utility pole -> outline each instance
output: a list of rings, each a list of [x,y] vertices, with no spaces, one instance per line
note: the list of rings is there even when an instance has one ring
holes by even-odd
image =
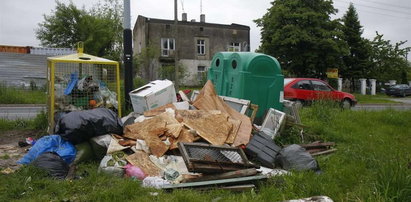
[[[130,0],[124,0],[123,25],[124,30],[123,31],[123,44],[124,50],[123,55],[124,59],[123,60],[125,69],[124,74],[125,96],[125,105],[126,109],[130,109],[131,108],[131,104],[129,94],[132,90],[133,86],[133,75],[132,54],[133,56],[132,49],[132,35],[130,21]]]
[[[175,44],[174,45],[175,51],[174,49],[175,72],[175,86],[177,93],[179,89],[179,75],[178,58],[178,51],[177,47],[178,41],[177,42],[178,32],[178,21],[177,4],[177,0],[174,0],[174,34],[174,38]]]

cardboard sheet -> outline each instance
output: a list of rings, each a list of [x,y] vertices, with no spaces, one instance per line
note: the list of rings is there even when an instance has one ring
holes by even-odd
[[[238,112],[227,105],[221,98],[217,96],[213,85],[210,79],[204,86],[200,93],[196,98],[193,103],[195,107],[201,110],[220,110],[221,112],[229,114],[230,117],[237,120],[240,120],[241,122],[240,126],[232,146],[246,145],[249,142],[252,128],[252,124],[250,118]]]
[[[181,116],[183,120],[183,124],[189,128],[195,130],[198,134],[200,136],[204,139],[210,143],[214,145],[223,145],[228,136],[230,132],[233,124],[228,121],[228,115],[222,113],[218,114],[210,113],[205,111],[199,110],[177,110],[178,116]]]
[[[145,140],[145,136],[152,134],[156,134],[157,136],[163,134],[166,129],[166,121],[163,121],[160,116],[159,118],[157,116],[150,119],[147,119],[142,122],[138,122],[130,125],[125,126],[124,137],[125,137],[136,140],[136,139],[140,139]]]
[[[233,124],[232,130],[230,132],[228,137],[225,142],[225,143],[229,144],[233,144],[236,137],[241,124],[241,121],[239,120],[237,120],[230,118],[229,117],[228,121]]]

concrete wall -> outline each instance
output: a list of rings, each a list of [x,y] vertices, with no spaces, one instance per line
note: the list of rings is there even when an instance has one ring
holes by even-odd
[[[205,67],[205,71],[207,71],[211,64],[211,60],[192,60],[182,59],[181,61],[180,59],[180,64],[183,66],[187,74],[185,78],[184,76],[183,82],[184,80],[184,85],[191,86],[198,86],[203,84],[203,78],[199,77],[198,76],[198,72],[197,70],[198,66],[203,66]]]
[[[215,53],[222,51],[228,51],[228,46],[232,43],[239,43],[241,47],[241,51],[249,51],[250,38],[249,33],[250,29],[248,26],[233,24],[227,25],[199,22],[195,22],[179,21],[178,28],[178,36],[175,40],[175,45],[180,63],[184,65],[186,70],[191,76],[187,77],[182,81],[182,85],[199,85],[200,83],[197,79],[197,66],[210,66],[210,61]],[[149,45],[157,50],[158,62],[151,62],[140,68],[140,75],[148,80],[156,79],[158,75],[158,68],[165,64],[174,65],[174,52],[167,57],[161,56],[161,38],[173,38],[174,30],[174,20],[169,20],[153,19],[139,16],[135,24],[133,32],[133,50],[135,55],[140,54],[143,49]],[[200,56],[197,52],[197,39],[205,40],[205,54]]]

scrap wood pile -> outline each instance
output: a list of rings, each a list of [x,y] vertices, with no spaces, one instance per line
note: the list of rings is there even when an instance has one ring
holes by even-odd
[[[62,171],[57,175],[60,179],[66,177],[69,170],[68,164],[75,164],[87,159],[89,151],[101,159],[99,170],[116,175],[132,177],[143,181],[143,186],[167,189],[182,188],[204,188],[216,185],[231,190],[243,190],[255,187],[254,182],[265,179],[272,175],[284,174],[289,172],[277,168],[289,170],[310,170],[319,171],[318,165],[315,159],[301,145],[292,145],[282,148],[276,145],[273,139],[280,130],[284,117],[284,113],[270,108],[271,114],[267,114],[262,126],[253,125],[250,118],[227,105],[215,92],[213,84],[209,81],[192,102],[169,103],[154,109],[144,111],[144,113],[132,113],[121,120],[113,117],[112,111],[102,108],[77,112],[73,112],[63,115],[56,126],[56,135],[51,143],[35,145],[29,153],[30,158],[19,162],[23,164],[28,164],[46,152],[51,152],[54,158],[59,156]],[[67,144],[75,144],[74,152],[71,146],[68,152],[58,145]],[[47,158],[51,159],[50,155],[41,158]],[[277,115],[283,115],[281,119]]]

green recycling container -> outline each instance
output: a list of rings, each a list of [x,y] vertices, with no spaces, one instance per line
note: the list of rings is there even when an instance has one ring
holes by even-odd
[[[215,86],[217,94],[225,96],[249,100],[254,104],[258,104],[259,108],[256,117],[256,121],[261,120],[270,107],[282,111],[283,107],[282,101],[283,99],[283,85],[284,77],[281,72],[281,68],[279,62],[273,57],[264,54],[247,52],[221,52],[214,55],[208,75],[208,79],[212,81]],[[221,61],[217,63],[218,59]]]
[[[223,90],[224,75],[227,74],[227,70],[224,67],[228,65],[229,61],[228,61],[233,52],[219,52],[214,55],[211,63],[211,67],[214,67],[208,70],[207,78],[208,80],[212,80],[214,86],[217,92],[219,92]]]

